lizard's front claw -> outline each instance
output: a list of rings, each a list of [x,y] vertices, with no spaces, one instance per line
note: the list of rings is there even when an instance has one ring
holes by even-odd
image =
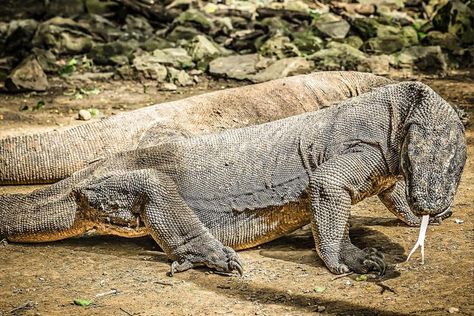
[[[343,262],[348,266],[350,270],[354,272],[363,274],[372,271],[378,272],[379,275],[383,275],[385,273],[387,266],[384,260],[383,254],[374,248],[368,248],[361,250],[354,246],[349,250],[348,248],[343,255]]]
[[[185,245],[183,250],[180,254],[180,259],[172,263],[169,275],[172,276],[178,272],[182,272],[194,267],[201,266],[206,266],[221,272],[230,272],[237,271],[241,276],[243,273],[243,268],[238,256],[232,248],[224,246],[218,241],[205,234],[191,243]]]

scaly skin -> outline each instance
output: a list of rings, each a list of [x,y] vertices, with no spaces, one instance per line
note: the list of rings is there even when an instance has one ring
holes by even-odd
[[[372,88],[392,83],[391,80],[365,73],[351,72],[318,72],[307,75],[296,76],[254,85],[204,94],[173,102],[163,103],[93,122],[77,127],[35,135],[13,137],[0,140],[0,184],[52,183],[64,178],[98,160],[103,159],[119,152],[156,145],[170,139],[202,134],[263,123],[315,110],[371,90]]]
[[[428,214],[433,217],[444,212],[452,203],[466,159],[466,148],[463,126],[455,110],[429,87],[420,83],[408,82],[385,86],[326,109],[260,125],[174,141],[117,155],[80,171],[65,180],[31,194],[0,197],[0,233],[12,240],[20,240],[36,234],[66,232],[82,227],[88,222],[99,223],[108,229],[113,225],[140,235],[142,224],[173,262],[172,273],[203,265],[222,271],[243,271],[235,250],[253,246],[279,237],[311,221],[317,252],[332,273],[376,271],[383,274],[386,266],[381,253],[372,248],[361,250],[352,244],[349,237],[350,206],[369,196],[378,195],[388,207],[396,208],[407,204],[418,216]],[[408,193],[399,196],[401,177]]]

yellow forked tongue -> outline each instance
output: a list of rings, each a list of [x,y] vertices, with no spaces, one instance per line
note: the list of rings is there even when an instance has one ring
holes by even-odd
[[[422,218],[420,228],[419,235],[418,239],[413,248],[410,252],[408,256],[406,261],[408,261],[413,253],[415,252],[418,247],[421,247],[422,263],[423,265],[424,263],[424,242],[428,225],[429,221],[429,215],[424,215]]]

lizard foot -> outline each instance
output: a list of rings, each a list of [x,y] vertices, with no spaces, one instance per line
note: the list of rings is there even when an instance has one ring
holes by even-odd
[[[178,272],[182,272],[194,267],[202,266],[206,266],[221,272],[230,272],[237,271],[242,277],[243,273],[243,268],[238,256],[232,248],[224,246],[218,241],[214,239],[215,240],[207,240],[207,243],[196,242],[191,245],[188,245],[188,251],[183,255],[179,257],[183,258],[172,263],[169,275],[172,276]]]
[[[379,275],[383,275],[386,270],[386,266],[383,254],[374,248],[366,248],[362,250],[354,246],[349,248],[342,252],[342,256],[343,265],[347,267],[350,270],[357,273],[367,273],[371,271],[379,272]]]

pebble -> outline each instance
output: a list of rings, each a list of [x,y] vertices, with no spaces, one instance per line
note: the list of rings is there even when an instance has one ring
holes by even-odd
[[[78,119],[80,120],[87,121],[91,119],[92,117],[91,113],[87,110],[80,110],[78,114]]]
[[[177,90],[177,86],[173,83],[169,83],[165,82],[166,83],[162,83],[159,87],[159,90],[164,91],[175,91]]]
[[[448,310],[449,313],[454,314],[452,313],[457,313],[459,312],[459,308],[455,307],[449,307]]]

